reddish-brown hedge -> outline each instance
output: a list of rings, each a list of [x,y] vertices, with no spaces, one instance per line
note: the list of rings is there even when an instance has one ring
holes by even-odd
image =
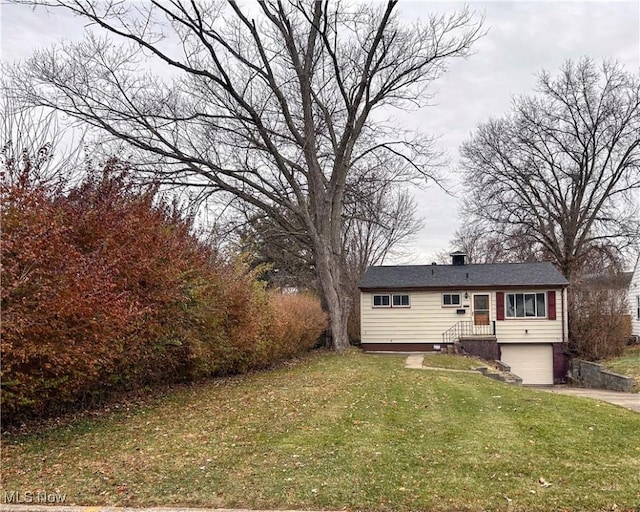
[[[190,380],[218,374],[235,373],[266,366],[309,349],[327,323],[316,298],[269,296],[241,259],[231,262],[222,260],[215,251],[190,234],[191,224],[159,201],[155,189],[133,187],[124,168],[114,161],[99,173],[91,173],[83,183],[66,193],[31,182],[27,171],[2,182],[1,196],[2,204],[2,410],[5,421],[31,414],[51,414],[68,407],[80,407],[115,390],[149,384]]]

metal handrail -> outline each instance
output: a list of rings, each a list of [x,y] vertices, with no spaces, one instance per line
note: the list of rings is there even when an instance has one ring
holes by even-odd
[[[480,336],[491,335],[495,336],[496,332],[495,327],[495,321],[485,325],[475,325],[473,321],[464,320],[458,322],[455,324],[442,334],[443,343],[453,343],[460,340],[463,336]]]

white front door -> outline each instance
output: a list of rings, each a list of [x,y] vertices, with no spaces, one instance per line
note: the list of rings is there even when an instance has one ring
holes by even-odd
[[[472,313],[473,317],[474,335],[487,335],[492,334],[490,324],[490,294],[474,294],[472,303],[473,307]]]

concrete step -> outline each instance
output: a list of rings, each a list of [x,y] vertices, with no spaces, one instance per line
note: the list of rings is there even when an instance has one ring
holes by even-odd
[[[522,379],[518,376],[510,372],[502,371],[497,369],[484,366],[475,369],[480,372],[487,377],[499,381],[511,384],[518,385],[522,385]]]

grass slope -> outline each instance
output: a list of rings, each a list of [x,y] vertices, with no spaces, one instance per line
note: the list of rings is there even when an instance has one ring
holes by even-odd
[[[640,500],[640,415],[617,407],[572,397],[549,394],[503,384],[476,375],[402,369],[402,358],[351,353],[314,355],[294,367],[180,390],[139,409],[96,420],[88,420],[37,434],[8,439],[3,448],[3,490],[67,492],[67,504],[139,506],[148,505],[176,505],[222,507],[382,510],[478,511],[482,510],[529,511],[637,510]]]
[[[428,367],[432,367],[463,370],[468,370],[482,366],[487,366],[487,362],[478,358],[467,356],[443,354],[444,353],[434,353],[432,354],[425,354],[423,361],[423,366]]]
[[[620,357],[604,361],[602,362],[606,368],[614,372],[634,378],[634,388],[636,392],[640,392],[640,346],[636,345],[625,348],[624,354]]]

